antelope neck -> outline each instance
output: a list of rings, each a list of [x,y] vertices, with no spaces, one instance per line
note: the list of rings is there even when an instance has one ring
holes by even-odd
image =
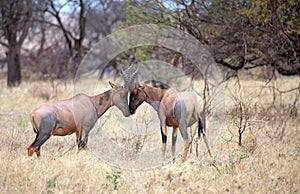
[[[98,118],[104,114],[112,105],[111,101],[112,91],[111,89],[107,91],[98,95],[92,97],[92,101],[96,110]]]
[[[146,86],[144,90],[147,97],[145,101],[150,104],[153,105],[153,103],[158,102],[160,102],[164,94],[164,90],[162,89],[157,88],[150,86]]]

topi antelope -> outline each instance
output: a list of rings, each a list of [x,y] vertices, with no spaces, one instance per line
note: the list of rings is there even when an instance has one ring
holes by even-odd
[[[162,138],[162,151],[163,159],[165,156],[167,137],[167,126],[173,126],[172,139],[172,145],[171,149],[173,160],[175,160],[175,148],[177,137],[177,128],[179,128],[180,132],[185,143],[184,152],[183,150],[182,160],[185,161],[191,143],[188,136],[187,128],[192,125],[198,120],[198,139],[199,141],[201,133],[208,150],[210,157],[211,155],[210,150],[206,136],[206,130],[203,126],[203,116],[202,112],[203,108],[203,103],[201,97],[197,93],[193,92],[180,92],[174,88],[169,88],[166,84],[162,85],[157,84],[157,80],[153,87],[153,81],[148,81],[146,82],[137,83],[135,87],[131,90],[130,97],[129,107],[131,114],[134,114],[136,110],[144,101],[148,103],[157,111],[160,121],[161,132]]]
[[[36,134],[36,137],[34,141],[28,148],[28,156],[32,156],[35,151],[38,158],[40,155],[40,148],[51,135],[64,136],[74,133],[76,134],[76,140],[79,150],[86,148],[89,133],[100,116],[101,117],[111,106],[117,106],[122,112],[125,117],[129,117],[130,113],[128,107],[128,90],[125,88],[117,86],[109,82],[112,88],[105,92],[95,96],[90,96],[83,94],[78,94],[72,98],[65,100],[47,103],[33,110],[30,115],[30,119],[33,129]]]
[[[28,155],[31,156],[36,152],[37,156],[40,157],[40,148],[51,135],[63,136],[75,133],[76,135],[76,140],[79,150],[86,148],[89,133],[100,116],[101,117],[111,106],[117,106],[122,112],[125,117],[131,116],[130,115],[128,104],[128,89],[132,87],[132,83],[137,75],[138,69],[134,72],[132,72],[131,66],[124,71],[121,65],[121,75],[124,80],[125,84],[122,88],[110,82],[109,83],[113,88],[103,93],[95,96],[90,96],[83,94],[79,94],[70,99],[53,102],[45,104],[33,110],[30,115],[30,119],[33,129],[36,134],[36,137],[34,141],[28,148]]]

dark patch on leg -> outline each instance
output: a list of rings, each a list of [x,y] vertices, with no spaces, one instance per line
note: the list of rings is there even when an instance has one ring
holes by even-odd
[[[83,135],[82,130],[79,132],[79,138],[76,140],[78,147],[79,150],[85,147],[87,143],[87,136],[85,135]]]
[[[173,162],[175,162],[175,151],[176,147],[175,147],[177,139],[177,135],[178,129],[175,127],[173,127],[172,140],[172,145],[171,150],[172,152]]]
[[[84,150],[87,149],[87,138],[84,140],[79,140],[78,143],[78,151]]]
[[[50,134],[46,134],[38,133],[38,134],[35,140],[32,144],[31,147],[35,148],[36,147],[40,147],[46,140],[50,138]]]
[[[28,154],[33,154],[31,153],[34,149],[34,152],[36,152],[37,156],[40,156],[40,148],[50,137],[52,132],[56,126],[58,122],[58,121],[54,115],[52,114],[47,114],[41,119],[40,128],[38,131],[38,132],[34,141],[30,146],[30,151],[28,148]]]
[[[82,148],[86,146],[85,142],[83,140],[79,140],[77,144],[78,144],[78,148]]]
[[[200,118],[198,118],[198,138],[200,138],[201,134],[202,132],[203,134],[203,125]]]
[[[80,134],[78,139],[76,140],[78,147],[79,151],[81,149],[86,145],[84,141],[83,142],[83,138],[82,135],[83,137],[82,131],[82,129],[79,134]]]
[[[85,128],[86,129],[82,129],[79,131],[79,135],[76,136],[79,136],[76,141],[79,149],[80,149],[86,146],[88,141],[88,137],[89,133],[94,126],[98,118],[97,115],[97,114],[95,110],[92,114],[90,119]]]
[[[175,109],[174,107],[171,111],[171,115],[174,119],[175,117]]]
[[[165,143],[166,143],[167,139],[167,137],[164,133],[162,129],[162,128],[161,126],[161,130],[162,142]]]
[[[177,127],[173,127],[172,140],[172,146],[175,146],[177,140],[178,128]]]
[[[177,139],[177,134],[174,136],[173,134],[172,139],[172,146],[175,146]]]

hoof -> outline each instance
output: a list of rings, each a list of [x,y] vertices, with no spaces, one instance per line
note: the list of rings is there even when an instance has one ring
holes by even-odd
[[[27,151],[28,149],[28,156],[31,157],[35,152],[39,158],[40,156],[40,152],[38,147],[34,148],[30,146],[31,147],[28,147]]]

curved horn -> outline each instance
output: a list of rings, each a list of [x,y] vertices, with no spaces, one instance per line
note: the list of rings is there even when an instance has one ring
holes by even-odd
[[[136,79],[140,66],[138,66],[136,70],[132,73],[130,75],[129,80],[130,78],[128,85],[128,87],[130,91],[135,87],[136,83],[135,79]]]
[[[138,68],[133,72],[131,71],[133,71],[132,67],[134,66],[133,62],[132,64],[130,64],[128,68],[124,70],[122,64],[120,64],[120,73],[124,80],[124,88],[128,88],[130,90],[134,87],[136,83],[135,84],[135,79],[137,75],[139,70],[139,65]]]
[[[120,64],[120,72],[122,77],[125,76],[125,72],[124,71],[123,66],[124,65]]]
[[[131,78],[132,81],[135,79],[139,70],[140,66],[138,66],[136,70],[134,70],[136,71],[132,73]]]
[[[129,69],[127,69],[129,73],[132,67],[133,67],[133,63],[131,63],[128,68]]]

